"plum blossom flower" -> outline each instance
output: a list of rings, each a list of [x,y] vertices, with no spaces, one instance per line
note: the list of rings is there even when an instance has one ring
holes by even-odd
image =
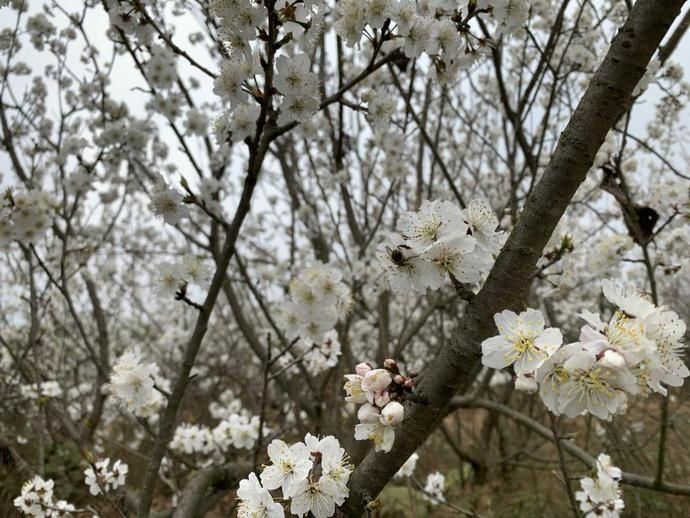
[[[423,490],[423,498],[435,505],[446,501],[444,496],[445,486],[445,479],[444,475],[437,471],[428,475]]]
[[[162,187],[158,187],[152,195],[151,206],[154,213],[163,217],[164,221],[171,225],[176,225],[184,218],[189,217],[189,211],[187,207],[183,205],[183,198],[180,193],[173,189]]]
[[[238,511],[238,517],[243,518],[284,518],[284,510],[281,504],[274,502],[273,498],[270,493],[266,488],[262,487],[255,473],[251,472],[247,479],[241,480],[237,491],[237,495],[240,500]]]
[[[114,490],[125,484],[126,477],[128,473],[128,465],[117,459],[110,468],[110,459],[107,458],[102,460],[95,462],[94,466],[89,467],[84,471],[85,477],[85,483],[89,488],[90,494],[95,496],[107,492]]]
[[[482,362],[486,367],[501,369],[513,364],[517,375],[536,371],[562,344],[562,335],[559,329],[553,328],[544,329],[545,323],[543,315],[539,311],[530,308],[518,315],[508,309],[493,316],[500,335],[482,341]]]
[[[626,392],[634,394],[638,391],[635,378],[627,369],[621,370],[608,368],[597,361],[597,355],[589,350],[583,349],[576,352],[564,362],[563,368],[568,377],[560,389],[559,400],[559,412],[572,417],[588,412],[602,419],[609,420],[612,415],[625,409],[627,404],[627,397]]]
[[[497,252],[501,245],[503,238],[503,232],[496,232],[499,222],[495,214],[490,205],[484,200],[475,199],[470,201],[464,212],[464,215],[472,235],[475,239],[478,247],[488,252],[493,253]]]
[[[624,502],[621,497],[621,491],[618,484],[623,474],[620,469],[612,465],[610,457],[602,453],[597,457],[596,466],[596,477],[584,477],[580,482],[582,490],[577,492],[575,496],[580,505],[580,510],[585,514],[585,518],[594,518],[604,516],[608,518],[618,518],[624,507]]]
[[[232,142],[241,142],[249,137],[253,137],[256,130],[256,122],[260,114],[260,108],[257,104],[241,103],[236,106],[232,113],[228,127],[231,136],[230,137]]]
[[[389,452],[392,448],[395,438],[395,432],[392,426],[385,424],[382,421],[379,409],[369,403],[365,403],[358,411],[358,416],[360,423],[355,426],[355,440],[370,440],[374,442],[375,450],[380,451]]]
[[[153,362],[145,363],[140,349],[136,348],[123,354],[114,366],[110,378],[109,389],[112,395],[128,410],[139,416],[158,401],[160,396],[154,389],[159,370],[157,365]]]
[[[493,262],[492,253],[500,247],[501,235],[495,231],[497,223],[489,206],[475,200],[467,210],[463,211],[450,202],[442,201],[425,201],[418,211],[403,213],[398,224],[400,235],[394,234],[377,249],[377,257],[387,275],[392,290],[402,294],[412,290],[423,294],[427,288],[438,290],[448,279],[455,283],[477,284]],[[482,247],[478,246],[474,233],[482,239]]]
[[[309,456],[309,452],[303,443],[297,443],[289,446],[281,440],[275,439],[268,445],[267,450],[269,458],[273,464],[266,467],[260,475],[262,483],[265,488],[270,490],[282,488],[283,498],[288,498],[292,496],[297,483],[307,478],[308,474],[312,467],[312,462]]]
[[[387,242],[382,243],[377,249],[376,256],[387,275],[387,279],[391,288],[395,292],[402,294],[408,293],[410,289],[423,294],[427,290],[426,279],[434,275],[432,265],[426,261],[397,234],[392,234]]]
[[[63,500],[54,500],[53,488],[55,482],[51,479],[44,479],[37,475],[25,482],[21,489],[21,494],[13,500],[13,504],[19,511],[28,516],[33,516],[37,518],[50,517],[65,517],[70,516],[77,510],[74,506]]]
[[[396,478],[403,478],[412,476],[413,473],[416,467],[417,462],[420,456],[415,452],[408,458],[395,475]]]

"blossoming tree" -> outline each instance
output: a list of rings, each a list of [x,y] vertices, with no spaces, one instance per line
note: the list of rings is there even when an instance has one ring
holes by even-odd
[[[682,513],[688,495],[686,345],[690,290],[690,170],[687,152],[687,100],[690,90],[682,65],[683,37],[690,23],[683,1],[408,0],[0,0],[0,280],[0,464],[2,505],[28,516],[199,516],[233,512],[243,517],[400,515],[425,516],[441,508],[460,515],[500,515],[517,501],[524,515],[620,516],[628,490],[651,517],[661,509]]]

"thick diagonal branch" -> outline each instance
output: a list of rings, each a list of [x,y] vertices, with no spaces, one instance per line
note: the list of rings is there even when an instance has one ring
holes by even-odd
[[[590,167],[607,134],[621,114],[629,106],[632,91],[643,75],[652,56],[683,5],[681,0],[656,1],[652,0],[638,0],[628,19],[615,38],[603,62],[596,72],[564,131],[541,180],[527,201],[520,217],[481,291],[468,306],[465,314],[449,340],[425,372],[417,389],[427,404],[407,403],[404,424],[396,432],[395,445],[390,453],[370,452],[351,476],[349,497],[342,509],[345,516],[359,516],[365,511],[367,503],[375,498],[404,462],[422,443],[443,417],[445,407],[455,393],[465,391],[471,382],[471,373],[480,358],[480,342],[494,331],[493,314],[506,308],[516,308],[529,287],[531,274],[548,240]]]

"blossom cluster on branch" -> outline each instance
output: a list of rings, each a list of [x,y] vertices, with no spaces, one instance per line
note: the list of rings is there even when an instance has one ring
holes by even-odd
[[[26,515],[38,518],[54,518],[69,517],[76,510],[75,506],[63,500],[55,500],[53,489],[55,482],[51,479],[44,479],[37,475],[23,484],[20,495],[14,499],[14,504],[16,508]]]
[[[337,507],[342,504],[349,493],[347,483],[353,468],[349,463],[347,455],[334,436],[319,438],[307,433],[303,441],[290,445],[278,439],[273,440],[267,447],[268,456],[272,463],[264,468],[260,475],[261,483],[254,472],[241,482],[237,494],[240,499],[238,516],[245,518],[255,517],[278,518],[284,516],[284,510],[280,503],[275,503],[269,491],[280,489],[284,500],[290,502],[290,512],[294,515],[301,516],[312,515],[316,518],[326,518],[334,515]]]
[[[652,391],[666,396],[666,386],[679,387],[690,374],[682,358],[685,346],[683,340],[687,327],[677,313],[655,305],[639,290],[617,286],[607,279],[602,282],[604,297],[617,308],[607,324],[598,315],[585,310],[579,315],[587,323],[581,328],[579,341],[563,345],[561,332],[554,328],[544,329],[544,316],[538,311],[531,308],[519,315],[507,310],[494,316],[500,335],[482,341],[482,363],[487,367],[499,369],[512,365],[517,376],[516,388],[530,392],[538,391],[544,403],[553,414],[573,417],[589,413],[606,420],[627,410],[628,395],[645,395]]]
[[[602,453],[596,459],[596,472],[594,476],[581,479],[580,484],[582,489],[575,494],[581,510],[586,518],[595,518],[599,517],[610,518],[618,518],[625,506],[619,486],[622,475],[621,470],[613,465],[609,456]]]
[[[2,194],[0,201],[0,246],[7,245],[13,241],[18,241],[26,243],[37,242],[51,225],[52,215],[56,202],[50,194],[46,192],[35,190],[14,193],[9,189]]]
[[[391,289],[402,295],[410,290],[424,293],[427,289],[438,290],[448,278],[454,283],[475,284],[480,282],[493,263],[493,256],[502,245],[503,233],[496,231],[498,221],[490,206],[482,200],[473,200],[464,211],[448,201],[425,201],[418,211],[403,213],[398,226],[401,234],[394,234],[385,242],[380,245],[376,255],[386,273]]]
[[[312,373],[317,374],[335,366],[341,353],[341,347],[335,327],[338,321],[346,315],[351,304],[350,290],[343,280],[343,272],[331,265],[316,262],[301,271],[290,283],[289,288],[290,299],[281,306],[281,320],[287,339],[295,341],[295,353]],[[285,355],[278,359],[286,367],[290,365],[289,356]]]
[[[386,359],[382,368],[375,369],[368,363],[360,363],[356,368],[356,373],[345,375],[346,381],[344,388],[346,392],[345,402],[361,404],[356,415],[361,422],[355,426],[355,440],[373,440],[376,451],[390,452],[395,439],[395,428],[404,420],[404,409],[403,402],[411,394],[414,384],[415,371],[408,373],[407,377],[402,375],[394,359]]]
[[[118,459],[110,467],[110,459],[106,458],[98,461],[84,471],[85,477],[85,483],[89,488],[90,494],[95,496],[109,492],[125,485],[126,479],[129,469],[127,464]]]

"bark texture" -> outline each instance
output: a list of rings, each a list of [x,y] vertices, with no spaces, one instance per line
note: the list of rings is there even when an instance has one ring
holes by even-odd
[[[195,474],[191,480],[187,483],[180,497],[179,503],[172,514],[172,518],[196,518],[204,515],[207,510],[206,503],[215,502],[215,497],[224,494],[227,489],[237,486],[239,482],[251,469],[251,465],[247,462],[240,462],[235,465],[213,466],[202,470]]]
[[[350,477],[350,496],[341,509],[344,516],[360,516],[410,455],[419,447],[444,416],[444,409],[455,393],[463,393],[472,381],[471,374],[481,357],[481,341],[495,333],[493,314],[508,308],[518,309],[529,286],[531,274],[548,240],[590,167],[607,134],[630,103],[632,91],[645,72],[649,61],[678,14],[684,2],[680,0],[637,0],[624,26],[619,31],[562,134],[548,166],[525,206],[482,289],[470,304],[450,339],[427,369],[416,390],[426,404],[407,402],[404,424],[396,432],[395,444],[391,452],[385,453],[371,451]]]

